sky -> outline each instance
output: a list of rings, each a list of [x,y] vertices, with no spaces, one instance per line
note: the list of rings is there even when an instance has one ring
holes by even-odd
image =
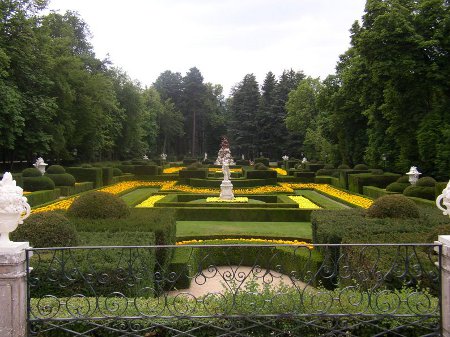
[[[144,86],[150,86],[163,71],[170,70],[184,75],[194,66],[201,71],[205,82],[223,85],[225,97],[229,95],[231,88],[243,79],[246,74],[253,73],[261,85],[267,72],[271,71],[278,77],[285,68],[303,72],[308,76],[324,78],[333,73],[340,54],[344,53],[350,45],[349,29],[355,20],[359,20],[363,14],[365,0],[127,0],[51,0],[49,8],[62,14],[67,10],[77,11],[89,27],[92,35],[91,42],[98,58],[103,59],[108,55],[114,65],[126,71],[131,78],[137,80]]]

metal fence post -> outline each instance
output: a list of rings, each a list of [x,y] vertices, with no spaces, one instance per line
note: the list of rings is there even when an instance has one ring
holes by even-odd
[[[29,247],[28,243],[22,242],[18,242],[6,247],[0,247],[0,336],[5,337],[22,337],[26,336],[27,318],[26,312],[27,298],[26,275],[26,256],[25,249]]]
[[[441,261],[442,265],[441,276],[441,288],[442,294],[441,298],[442,304],[442,337],[450,337],[450,235],[440,235],[438,240],[442,245],[442,252]]]

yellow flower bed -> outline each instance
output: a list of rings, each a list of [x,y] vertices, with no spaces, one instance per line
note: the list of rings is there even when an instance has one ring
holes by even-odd
[[[208,168],[208,171],[211,172],[222,172],[222,168]],[[242,171],[242,169],[240,168],[230,168],[230,172],[239,173],[243,172]]]
[[[248,202],[248,198],[246,197],[237,197],[233,198],[235,199],[229,200],[220,199],[220,197],[207,197],[206,200],[206,202],[218,202],[235,203],[246,203]]]
[[[166,168],[163,170],[163,174],[171,174],[176,173],[178,172],[184,168],[186,167],[169,167],[171,168]]]
[[[32,210],[31,213],[36,213],[52,211],[59,210],[67,210],[76,198],[77,197],[69,197],[71,198],[64,199],[42,207],[37,208]]]
[[[342,191],[327,184],[317,184],[311,183],[299,184],[281,183],[280,185],[287,187],[285,188],[298,189],[312,189],[320,191],[324,193],[342,200],[359,207],[367,209],[372,205],[373,201],[374,200]]]
[[[226,241],[224,242],[243,243],[251,243],[274,244],[286,244],[300,246],[305,246],[311,250],[314,248],[312,244],[303,241],[293,240],[270,239],[250,238],[227,238],[223,239],[201,240],[194,240],[180,241],[175,244],[178,245],[182,245],[201,244],[205,244],[217,242],[221,242]]]
[[[150,197],[136,206],[134,207],[141,208],[147,208],[154,207],[155,203],[157,202],[165,197],[165,195],[154,195]]]
[[[285,176],[287,175],[287,171],[281,168],[271,168],[269,169],[273,170],[277,172],[277,174]]]
[[[302,196],[288,196],[288,197],[299,205],[299,208],[308,209],[321,209],[321,207],[320,207],[308,199]]]

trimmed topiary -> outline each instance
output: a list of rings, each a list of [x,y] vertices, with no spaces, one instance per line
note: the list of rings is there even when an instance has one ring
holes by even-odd
[[[74,201],[67,211],[68,216],[75,217],[95,219],[116,218],[123,218],[129,215],[129,210],[126,204],[119,196],[104,192],[96,191],[84,193]]]
[[[357,170],[368,170],[368,166],[364,164],[358,164],[354,166],[354,169]]]
[[[81,168],[91,168],[94,167],[90,164],[83,164],[82,163]]]
[[[47,174],[62,174],[66,172],[63,166],[59,165],[52,165],[48,167],[46,171]]]
[[[338,166],[338,169],[350,169],[350,167],[349,166],[345,164],[342,164]]]
[[[395,194],[393,195],[386,195],[379,198],[375,200],[371,206],[366,210],[366,216],[373,218],[418,218],[420,215],[418,206],[412,201],[402,195]]]
[[[333,166],[335,165],[330,164],[325,164],[324,168],[322,169],[327,169],[328,170],[336,168]]]
[[[422,177],[417,181],[416,186],[425,187],[432,187],[434,188],[436,184],[436,180],[434,178],[430,177]]]
[[[383,169],[369,169],[370,172],[374,175],[383,175],[384,173]]]
[[[406,175],[399,177],[396,181],[396,182],[401,183],[411,184],[409,182],[409,177]]]
[[[121,171],[119,168],[113,168],[113,176],[119,176],[123,175],[122,169]]]
[[[11,233],[11,239],[15,241],[29,241],[32,247],[63,247],[74,246],[78,244],[78,237],[75,228],[71,225],[69,220],[62,214],[55,212],[41,212],[39,213],[34,213],[20,225],[18,227],[15,231]]]
[[[417,186],[408,186],[402,193],[406,196],[420,198],[430,200],[434,200],[435,198],[435,188],[433,187],[419,186],[415,185]]]
[[[390,192],[403,193],[403,191],[411,184],[407,183],[403,183],[396,182],[389,184],[386,188],[386,190]]]
[[[27,168],[22,171],[22,176],[25,177],[41,177],[42,175],[42,173],[36,168]]]
[[[187,167],[188,170],[197,170],[203,168],[202,164],[199,162],[195,162],[193,163],[188,166]]]
[[[55,189],[55,184],[49,177],[40,175],[42,176],[36,177],[24,177],[23,180],[23,189],[30,192],[42,190],[51,190]]]
[[[260,162],[261,163],[256,163],[254,167],[255,170],[268,170],[269,168],[267,166]]]
[[[48,177],[54,182],[55,186],[74,186],[76,181],[74,176],[70,174],[66,173],[58,174],[49,174],[47,173],[44,175]]]

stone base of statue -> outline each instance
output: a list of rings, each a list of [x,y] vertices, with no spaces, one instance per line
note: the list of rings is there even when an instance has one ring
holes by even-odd
[[[220,197],[221,200],[232,200],[234,199],[233,186],[230,180],[223,180],[220,186],[221,190]]]

